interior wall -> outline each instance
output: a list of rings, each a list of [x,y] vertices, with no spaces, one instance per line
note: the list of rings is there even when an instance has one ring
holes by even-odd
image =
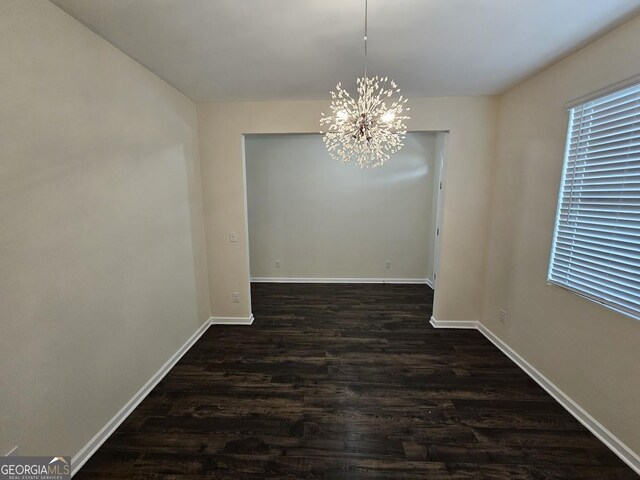
[[[353,164],[345,165],[330,158],[320,135],[249,135],[245,137],[245,145],[251,278],[268,279],[278,278],[311,279],[401,279],[425,282],[435,231],[431,225],[434,179],[435,133],[417,132],[407,134],[404,148],[380,168],[362,170]]]
[[[491,97],[449,97],[445,98],[423,98],[410,100],[412,118],[408,123],[409,131],[449,131],[444,194],[444,211],[441,232],[441,260],[433,312],[441,319],[476,320],[480,319],[488,228],[491,179],[495,141],[496,99]],[[239,102],[197,103],[198,121],[203,180],[205,220],[212,312],[214,316],[247,318],[251,314],[249,284],[249,263],[244,170],[244,134],[318,133],[320,113],[328,108],[328,101],[298,101],[294,102]],[[240,303],[233,303],[231,294],[240,291]],[[237,232],[237,242],[229,242],[229,232]]]
[[[106,424],[210,316],[209,309],[195,107],[194,103],[46,0],[3,0],[0,4],[0,256],[0,393],[0,455],[18,445],[18,455],[74,455]]]
[[[435,143],[434,148],[433,173],[430,180],[431,184],[431,210],[429,213],[429,230],[431,233],[428,253],[427,270],[427,277],[432,287],[435,287],[440,247],[441,248],[440,235],[435,233],[441,228],[442,203],[439,199],[441,180],[444,186],[444,179],[442,175],[442,171],[444,167],[446,140],[448,133],[444,132],[434,132],[434,139]]]
[[[483,321],[491,330],[634,451],[640,453],[640,381],[640,322],[546,283],[568,122],[567,102],[640,73],[640,18],[636,18],[583,49],[506,93],[500,100],[499,136],[491,233]],[[507,311],[507,319],[503,325],[497,318],[499,307]]]

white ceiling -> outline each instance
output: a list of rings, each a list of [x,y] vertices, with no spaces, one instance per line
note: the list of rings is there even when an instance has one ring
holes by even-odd
[[[56,4],[130,56],[196,101],[326,98],[339,80],[349,86],[353,78],[362,74],[363,0],[51,0]],[[369,73],[393,77],[408,96],[482,95],[499,93],[640,12],[640,0],[369,0]]]

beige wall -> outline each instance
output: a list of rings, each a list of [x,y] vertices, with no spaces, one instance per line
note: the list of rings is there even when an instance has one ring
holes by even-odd
[[[640,18],[636,18],[580,51],[506,93],[500,100],[499,136],[495,188],[483,321],[489,328],[633,450],[640,453],[640,323],[562,289],[548,285],[546,280],[563,158],[568,117],[564,103],[640,73]],[[498,307],[507,310],[507,320],[504,326],[497,319]]]
[[[460,97],[456,98],[424,98],[411,100],[411,119],[408,126],[411,131],[450,131],[447,156],[441,263],[435,300],[435,315],[441,319],[476,320],[480,318],[488,227],[490,194],[497,105],[496,99],[487,97]],[[213,316],[246,317],[250,314],[249,281],[249,261],[245,210],[243,134],[260,133],[316,133],[319,129],[320,113],[328,107],[327,101],[301,101],[297,102],[237,102],[197,104],[204,200],[212,310]],[[230,231],[238,232],[238,241],[230,244],[228,235]],[[231,303],[234,290],[241,293],[241,303]]]
[[[362,170],[353,164],[343,165],[329,156],[320,135],[246,135],[245,142],[251,278],[326,278],[401,279],[425,281],[435,232],[431,225],[432,201],[434,186],[435,132],[408,133],[404,148],[380,168]],[[386,261],[391,261],[391,268],[386,268]]]
[[[46,0],[2,0],[0,8],[0,455],[19,445],[18,455],[75,455],[209,317],[199,177],[196,113],[192,102]]]

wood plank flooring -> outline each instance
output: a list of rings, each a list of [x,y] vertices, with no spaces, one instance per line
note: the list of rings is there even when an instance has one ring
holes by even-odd
[[[639,479],[635,474],[503,354],[475,330],[435,330],[428,324],[433,296],[429,287],[416,285],[352,285],[254,284],[252,288],[254,321],[252,326],[213,326],[78,473],[76,480],[161,479],[167,480],[348,479],[428,480],[450,479]]]

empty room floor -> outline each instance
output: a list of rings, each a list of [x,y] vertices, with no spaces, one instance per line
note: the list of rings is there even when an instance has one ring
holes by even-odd
[[[476,330],[434,330],[429,324],[433,293],[427,286],[413,285],[253,284],[252,289],[254,321],[252,326],[212,326],[79,472],[75,479],[294,479],[560,479],[638,479],[637,475],[571,416],[560,405]]]

